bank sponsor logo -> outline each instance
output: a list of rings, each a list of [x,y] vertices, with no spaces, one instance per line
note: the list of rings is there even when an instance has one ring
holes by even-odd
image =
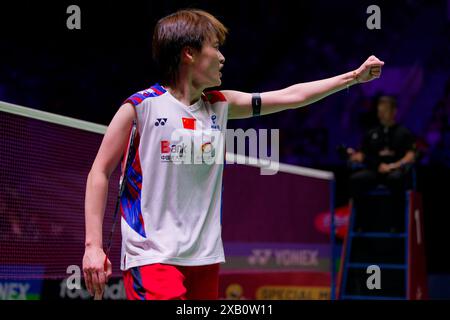
[[[160,157],[162,162],[182,162],[185,156],[187,151],[188,145],[183,143],[178,144],[172,143],[168,140],[164,140],[160,141]]]

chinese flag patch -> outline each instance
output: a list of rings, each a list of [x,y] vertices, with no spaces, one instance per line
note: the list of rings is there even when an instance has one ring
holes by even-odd
[[[182,120],[183,124],[183,128],[186,129],[195,130],[195,124],[196,119],[194,118],[184,118],[183,116]]]

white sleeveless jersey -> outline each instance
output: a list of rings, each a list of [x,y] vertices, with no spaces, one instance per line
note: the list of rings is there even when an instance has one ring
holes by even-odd
[[[221,133],[225,136],[228,108],[225,97],[218,91],[207,92],[201,99],[191,106],[185,106],[160,85],[156,85],[135,94],[126,100],[134,106],[137,114],[138,131],[132,153],[134,158],[127,172],[125,189],[122,195],[120,209],[122,217],[121,222],[122,240],[121,269],[126,270],[132,267],[156,263],[190,266],[203,265],[225,262],[221,235],[221,211],[222,181],[224,150],[223,143],[218,145],[216,136]]]

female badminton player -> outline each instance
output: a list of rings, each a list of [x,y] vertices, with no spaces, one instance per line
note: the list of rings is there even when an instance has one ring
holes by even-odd
[[[205,11],[191,9],[176,12],[159,20],[154,29],[152,48],[153,57],[162,74],[160,83],[132,95],[121,106],[110,123],[87,179],[85,207],[86,234],[83,267],[86,285],[91,294],[101,295],[111,271],[111,264],[103,248],[102,225],[108,190],[108,181],[124,153],[132,155],[129,167],[124,169],[124,188],[120,198],[122,245],[121,262],[127,299],[218,299],[219,264],[225,262],[221,233],[220,215],[223,165],[217,162],[207,163],[182,162],[198,152],[212,154],[211,141],[202,141],[198,148],[179,137],[192,135],[201,130],[217,131],[224,134],[228,120],[269,114],[308,105],[342,89],[379,78],[384,63],[374,56],[370,57],[356,69],[330,78],[298,84],[279,90],[260,93],[247,93],[229,90],[211,91],[206,89],[221,86],[221,70],[226,60],[218,48],[225,42],[227,28],[213,16]],[[131,127],[135,120],[137,127],[132,150],[128,150]]]

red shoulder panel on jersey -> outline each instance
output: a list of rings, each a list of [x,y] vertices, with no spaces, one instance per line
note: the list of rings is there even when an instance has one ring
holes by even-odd
[[[203,100],[206,100],[213,104],[217,102],[225,102],[226,100],[225,96],[219,91],[210,91],[204,93],[206,94],[202,95]]]

